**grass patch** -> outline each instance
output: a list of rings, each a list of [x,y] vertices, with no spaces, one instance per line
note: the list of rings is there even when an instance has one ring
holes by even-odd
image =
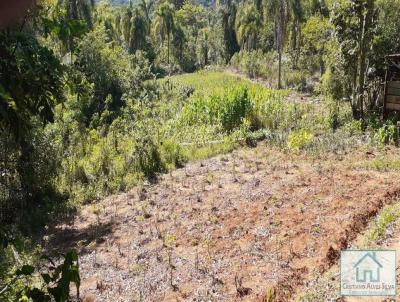
[[[384,239],[386,234],[393,225],[393,223],[397,225],[400,217],[400,202],[396,202],[395,204],[384,207],[380,212],[376,219],[371,222],[365,235],[360,246],[367,248],[374,248],[383,239]]]
[[[206,145],[200,146],[202,145],[193,145],[184,147],[184,154],[191,160],[201,160],[205,159],[221,154],[225,154],[233,151],[238,145],[236,142],[228,141],[224,142],[218,142]]]
[[[254,85],[249,81],[239,77],[220,71],[199,71],[194,73],[178,75],[167,78],[160,80],[163,82],[171,81],[172,83],[192,88],[196,94],[204,96],[208,96],[220,92],[222,92],[232,87],[244,84]]]
[[[382,241],[395,229],[399,227],[400,213],[400,200],[395,203],[384,207],[375,218],[370,222],[366,232],[357,241],[352,248],[355,249],[378,249]],[[336,301],[340,296],[340,281],[339,268],[334,266],[328,271],[317,279],[310,288],[303,293],[300,293],[295,300],[297,302],[330,301]]]
[[[204,159],[218,154],[230,152],[250,136],[260,129],[281,130],[285,132],[292,128],[293,121],[305,114],[306,108],[284,103],[284,98],[289,92],[270,89],[224,72],[210,71],[204,71],[195,73],[175,76],[148,83],[152,88],[152,93],[147,98],[138,100],[127,100],[118,117],[113,120],[111,124],[105,124],[82,132],[74,138],[73,143],[60,149],[67,154],[61,161],[62,172],[56,184],[61,192],[67,192],[74,205],[95,200],[112,193],[127,190],[139,183],[144,179],[155,180],[157,175],[183,166],[187,161]],[[79,129],[79,124],[73,116],[67,115],[61,108],[57,107],[56,114],[57,119],[65,121],[61,125],[69,125],[71,134]],[[48,128],[49,133],[56,132],[61,143],[65,142],[63,134],[66,130]]]
[[[396,159],[381,158],[375,159],[355,164],[357,168],[361,168],[383,172],[390,172],[388,171],[395,172],[400,172],[400,160]]]

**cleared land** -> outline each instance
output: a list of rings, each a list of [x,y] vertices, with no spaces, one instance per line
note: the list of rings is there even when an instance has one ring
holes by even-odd
[[[245,149],[204,161],[191,164],[164,177],[155,185],[144,185],[128,193],[110,197],[95,204],[85,206],[74,221],[57,226],[49,245],[61,248],[76,246],[81,250],[82,292],[88,302],[93,296],[98,301],[218,301],[261,301],[274,288],[276,301],[289,301],[310,281],[321,275],[336,263],[341,249],[349,245],[384,205],[395,201],[400,192],[399,177],[395,172],[379,172],[356,167],[355,160],[370,162],[377,156],[361,150],[351,155],[332,155],[321,158],[287,154],[261,145],[254,149]]]
[[[78,247],[81,256],[82,292],[85,301],[288,301],[304,297],[299,301],[324,301],[329,298],[337,298],[338,274],[337,262],[341,249],[354,245],[376,215],[385,205],[397,202],[400,192],[397,153],[389,149],[376,150],[360,146],[356,137],[345,136],[341,137],[327,129],[325,124],[327,108],[321,103],[303,95],[269,90],[260,83],[255,84],[240,76],[220,71],[209,71],[177,76],[165,80],[191,92],[187,104],[200,100],[200,106],[211,106],[212,102],[202,101],[214,95],[224,95],[233,87],[246,83],[255,97],[257,109],[264,125],[269,125],[272,131],[287,133],[293,120],[301,119],[315,141],[311,152],[290,151],[285,137],[273,136],[275,140],[262,142],[255,149],[244,148],[211,159],[194,162],[161,177],[156,184],[143,184],[124,194],[116,195],[83,207],[79,214],[70,221],[56,225],[49,232],[49,249],[56,247],[61,250],[71,247]],[[193,145],[190,159],[199,159],[233,149],[237,143]],[[218,136],[211,135],[207,140],[218,140]]]

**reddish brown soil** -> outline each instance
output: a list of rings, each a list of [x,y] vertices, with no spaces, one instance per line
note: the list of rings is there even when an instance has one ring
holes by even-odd
[[[340,250],[349,244],[384,204],[392,201],[400,192],[399,177],[394,174],[350,169],[350,157],[333,156],[318,159],[286,154],[260,146],[255,149],[238,151],[198,163],[194,163],[163,177],[156,185],[144,186],[128,193],[110,197],[92,205],[85,206],[72,224],[59,224],[50,244],[62,248],[73,246],[80,248],[81,256],[82,294],[90,301],[89,297],[99,301],[262,301],[267,291],[274,289],[276,301],[289,301],[294,293],[306,282],[336,263]]]

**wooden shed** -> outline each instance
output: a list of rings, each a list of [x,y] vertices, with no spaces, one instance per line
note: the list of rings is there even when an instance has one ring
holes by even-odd
[[[384,96],[384,100],[383,113],[386,117],[388,113],[392,111],[400,111],[400,54],[395,54],[386,56],[387,66],[385,80]]]

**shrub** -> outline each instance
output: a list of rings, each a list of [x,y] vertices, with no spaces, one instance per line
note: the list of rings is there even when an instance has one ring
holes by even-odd
[[[300,90],[298,91],[303,91],[307,90],[307,75],[306,71],[302,70],[291,70],[287,68],[286,67],[283,73],[283,79],[285,87]]]
[[[186,157],[183,153],[182,148],[177,144],[170,140],[165,140],[161,145],[161,158],[168,170],[175,168],[179,168],[184,166],[183,165],[188,161]]]
[[[313,137],[313,135],[307,131],[305,130],[301,130],[299,131],[295,131],[289,134],[288,141],[288,146],[290,150],[298,151],[302,149],[308,145],[311,141]]]
[[[274,52],[264,53],[260,50],[248,51],[242,51],[235,53],[230,62],[230,66],[246,74],[251,78],[258,77],[262,77],[268,79],[273,77],[277,72],[277,68],[275,63],[274,65],[275,54]]]
[[[70,301],[70,292],[74,283],[79,298],[80,278],[78,256],[76,250],[71,250],[64,254],[60,254],[51,258],[41,253],[42,248],[40,246],[32,247],[30,241],[14,228],[7,226],[8,227],[0,226],[0,288],[2,301]]]
[[[150,179],[154,179],[157,173],[162,172],[166,170],[163,161],[162,163],[159,147],[153,136],[149,133],[143,132],[137,137],[137,141],[133,153],[133,157],[137,164],[137,168],[138,172],[142,172],[146,178]]]
[[[329,68],[322,76],[320,81],[316,88],[315,87],[316,92],[322,94],[322,95],[331,97],[336,100],[341,100],[344,96],[344,88],[342,84],[343,78],[343,77],[332,72]]]
[[[394,124],[386,124],[376,130],[375,137],[378,143],[382,145],[389,144],[394,144],[398,139],[398,133]]]
[[[360,120],[352,120],[350,121],[344,125],[344,129],[349,132],[350,136],[357,134],[361,134],[363,132],[362,128],[362,124]]]
[[[247,86],[239,86],[239,88],[232,89],[220,95],[214,95],[207,97],[197,97],[183,108],[181,122],[188,125],[203,124],[220,124],[225,132],[231,132],[242,124],[243,120],[252,110],[252,105]]]
[[[244,119],[252,109],[252,104],[248,94],[248,89],[246,86],[242,86],[241,88],[230,91],[224,99],[220,100],[221,110],[221,120],[224,130],[230,132],[241,125]]]

